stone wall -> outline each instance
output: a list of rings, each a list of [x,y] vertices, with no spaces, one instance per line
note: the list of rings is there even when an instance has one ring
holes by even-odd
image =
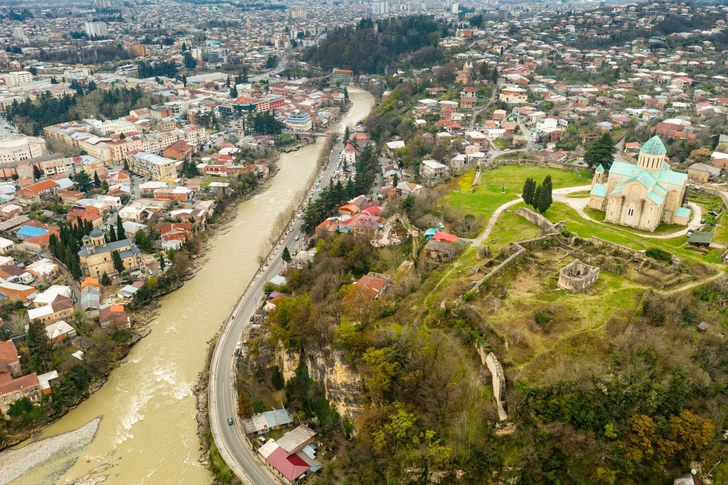
[[[510,264],[516,259],[525,253],[526,249],[518,243],[512,243],[509,247],[515,249],[515,252],[494,268],[472,286],[477,290],[486,282],[497,275],[501,272]]]
[[[518,209],[516,213],[527,220],[533,224],[538,226],[542,228],[543,230],[551,232],[556,232],[555,226],[550,221],[540,214],[534,211],[524,207]]]
[[[604,246],[642,258],[646,258],[646,250],[636,250],[599,238],[595,236],[591,236],[590,241],[596,246]]]
[[[491,375],[493,390],[493,394],[496,401],[499,418],[500,421],[504,421],[508,419],[508,415],[503,406],[502,397],[504,396],[506,387],[506,382],[502,366],[493,352],[488,352],[486,356],[484,348],[480,345],[476,344],[476,349],[481,359],[481,364],[487,367]]]
[[[586,264],[577,259],[560,270],[558,284],[563,289],[569,291],[582,292],[595,284],[598,279],[600,268]]]

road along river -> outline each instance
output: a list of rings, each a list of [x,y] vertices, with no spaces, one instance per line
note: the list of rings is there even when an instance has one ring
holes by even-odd
[[[317,143],[282,156],[278,164],[279,171],[266,190],[240,205],[235,219],[213,237],[199,272],[179,290],[162,299],[158,314],[151,324],[152,333],[135,345],[120,367],[113,371],[107,383],[85,402],[34,438],[33,443],[46,438],[62,440],[64,434],[78,429],[98,417],[102,418],[95,436],[87,446],[68,447],[59,452],[57,446],[48,448],[56,451],[11,483],[33,485],[72,482],[82,477],[92,478],[85,483],[94,483],[94,476],[106,476],[105,484],[179,483],[192,484],[209,484],[212,474],[197,461],[200,455],[193,388],[204,365],[209,340],[214,336],[230,313],[240,295],[258,270],[258,256],[266,246],[278,214],[300,201],[316,171],[316,162],[325,142],[321,137]],[[342,122],[352,127],[367,116],[375,102],[369,93],[351,88],[349,93],[352,106]],[[102,466],[104,471],[92,472]]]

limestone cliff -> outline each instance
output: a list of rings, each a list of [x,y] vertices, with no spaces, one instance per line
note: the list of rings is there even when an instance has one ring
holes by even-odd
[[[360,374],[346,361],[341,352],[329,350],[306,353],[305,359],[310,378],[324,385],[328,399],[342,416],[348,416],[352,421],[361,413],[361,399],[363,392],[363,384]],[[301,355],[295,351],[288,351],[278,348],[275,359],[286,381],[293,377],[300,361]]]

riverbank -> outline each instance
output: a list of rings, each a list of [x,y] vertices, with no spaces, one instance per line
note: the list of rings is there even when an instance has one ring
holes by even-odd
[[[17,450],[10,450],[0,454],[0,485],[6,485],[31,469],[54,458],[63,463],[77,460],[84,448],[93,440],[102,419],[96,418],[79,429],[34,443]],[[59,468],[58,472],[62,474],[65,470]]]

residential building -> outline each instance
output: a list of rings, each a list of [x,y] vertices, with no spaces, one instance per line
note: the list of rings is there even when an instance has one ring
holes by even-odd
[[[11,88],[25,85],[30,83],[33,81],[33,77],[31,73],[27,71],[13,71],[15,72],[10,72],[2,76],[6,83],[7,87]]]
[[[432,182],[438,179],[442,178],[446,176],[448,171],[448,167],[434,160],[423,160],[420,166],[420,173],[423,179]]]
[[[81,282],[81,308],[84,310],[97,310],[100,306],[100,286],[98,278],[88,277]]]
[[[0,384],[0,410],[5,417],[8,418],[8,409],[14,402],[22,398],[27,397],[33,403],[39,402],[41,395],[40,383],[36,372],[28,375],[17,378],[4,383]]]
[[[11,378],[20,374],[21,372],[21,366],[15,345],[12,341],[0,341],[0,372],[3,372],[3,366],[6,371],[6,377],[3,377],[0,373],[0,383],[2,383],[4,379]]]
[[[353,167],[356,162],[356,150],[352,144],[351,140],[347,140],[345,148],[343,152],[344,154],[344,160],[349,167]]]
[[[304,132],[312,130],[313,124],[312,118],[308,112],[300,112],[302,113],[292,114],[286,119],[285,123],[286,127],[293,131]]]
[[[99,323],[102,328],[116,327],[127,328],[130,324],[129,318],[125,311],[124,305],[109,305],[100,309],[99,314]]]
[[[176,161],[171,159],[145,152],[139,152],[132,154],[129,163],[130,171],[155,180],[162,180],[166,178],[173,179],[177,177],[176,165]]]

